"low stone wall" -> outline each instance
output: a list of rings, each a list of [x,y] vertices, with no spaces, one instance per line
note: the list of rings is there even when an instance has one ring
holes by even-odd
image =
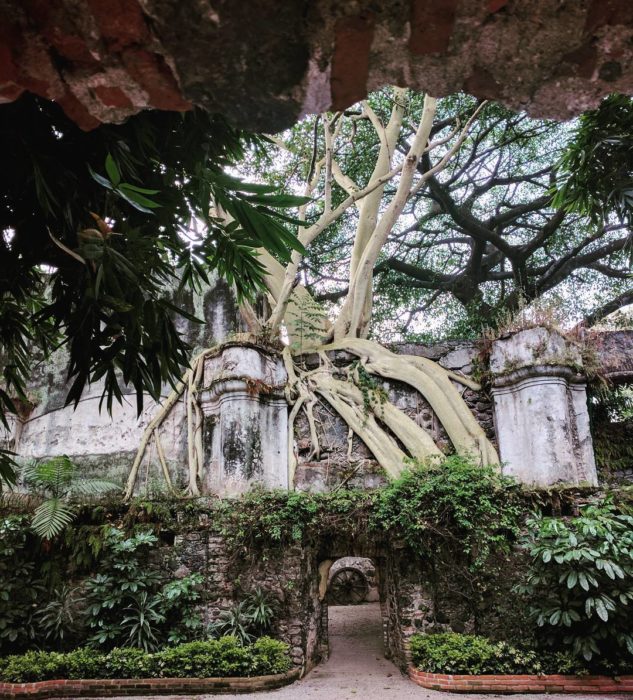
[[[297,668],[283,674],[245,678],[172,678],[150,679],[103,679],[55,680],[27,683],[0,683],[0,697],[15,700],[29,700],[59,697],[101,697],[126,696],[216,694],[243,693],[272,690],[290,684],[299,678],[301,670]]]
[[[622,676],[615,678],[604,676],[537,675],[453,675],[422,672],[411,666],[407,671],[412,681],[424,688],[456,693],[598,693],[633,693],[633,676]]]

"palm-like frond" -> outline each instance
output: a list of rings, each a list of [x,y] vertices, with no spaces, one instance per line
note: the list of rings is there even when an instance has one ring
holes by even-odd
[[[113,491],[120,490],[120,485],[104,479],[75,478],[77,468],[67,455],[61,455],[44,462],[27,465],[22,472],[26,484],[41,492],[46,500],[36,508],[31,525],[32,529],[42,538],[51,539],[60,533],[75,518],[75,512],[70,500],[75,496],[96,496]]]
[[[75,470],[75,466],[67,455],[60,455],[44,462],[28,464],[23,471],[23,475],[27,484],[43,489],[51,494],[55,497],[61,497],[69,488],[72,482]]]
[[[120,484],[110,481],[102,479],[74,479],[70,485],[69,494],[71,495],[98,496],[109,492],[122,490]]]
[[[36,508],[31,524],[32,529],[41,537],[47,539],[51,539],[60,533],[74,518],[75,514],[72,506],[56,496],[47,500]]]

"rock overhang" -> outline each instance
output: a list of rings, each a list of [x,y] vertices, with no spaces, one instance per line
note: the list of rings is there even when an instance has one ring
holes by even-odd
[[[609,92],[633,93],[633,4],[628,0],[367,0],[336,3],[326,0],[249,0],[241,2],[198,0],[3,0],[0,12],[0,103],[15,100],[26,90],[55,101],[84,129],[121,121],[146,108],[183,111],[195,105],[226,115],[235,125],[254,131],[280,131],[308,113],[345,107],[386,83],[404,85],[440,96],[463,90],[539,117],[567,119],[595,106]]]

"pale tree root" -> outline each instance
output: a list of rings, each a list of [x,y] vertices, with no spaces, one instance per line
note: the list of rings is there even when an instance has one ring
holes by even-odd
[[[200,495],[198,480],[202,474],[203,464],[202,435],[202,412],[197,401],[197,391],[203,375],[204,360],[215,351],[214,347],[203,351],[193,358],[190,367],[183,375],[180,381],[161,405],[155,415],[145,429],[129,473],[123,498],[128,501],[133,495],[140,467],[152,438],[155,440],[161,469],[169,490],[174,495],[179,495],[172,484],[159,435],[159,430],[162,424],[181,397],[185,394],[185,403],[187,419],[188,449],[188,487],[184,495],[195,496]]]
[[[301,371],[294,362],[289,347],[282,354],[288,378],[285,394],[291,408],[288,423],[288,478],[292,488],[298,461],[294,448],[294,425],[301,409],[307,417],[312,447],[310,459],[320,457],[319,437],[314,412],[318,395],[324,399],[366,445],[380,465],[390,477],[395,478],[403,471],[408,456],[425,461],[443,456],[429,434],[383,396],[378,396],[368,402],[362,391],[352,382],[338,379],[334,376],[335,369],[327,356],[328,351],[343,350],[357,356],[368,373],[407,384],[419,392],[428,402],[446,431],[458,454],[474,457],[482,464],[499,464],[498,455],[450,379],[475,389],[479,386],[471,380],[448,371],[426,358],[395,354],[375,342],[352,337],[319,348],[321,367],[310,371]],[[204,359],[214,352],[213,348],[200,353],[145,430],[128,479],[125,497],[132,497],[140,465],[153,436],[162,470],[169,489],[174,493],[159,435],[159,428],[179,399],[184,395],[187,419],[189,478],[186,496],[198,496],[203,473],[202,427],[203,416],[197,400],[198,387],[203,375]]]
[[[346,339],[326,346],[322,350],[344,350],[359,357],[369,373],[402,382],[414,388],[426,399],[450,438],[458,454],[473,456],[482,464],[499,464],[499,459],[495,449],[488,439],[461,396],[451,381],[451,375],[459,381],[466,379],[448,372],[434,362],[419,357],[395,354],[375,342],[353,338]]]

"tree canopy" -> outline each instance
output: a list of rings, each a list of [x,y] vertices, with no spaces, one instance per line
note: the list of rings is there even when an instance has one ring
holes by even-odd
[[[298,247],[295,223],[282,212],[303,200],[277,193],[272,187],[246,183],[227,173],[244,155],[245,148],[260,149],[263,139],[238,132],[222,118],[197,110],[188,113],[144,112],[119,125],[105,125],[89,132],[81,131],[56,104],[28,95],[0,109],[0,147],[3,153],[0,189],[0,351],[3,361],[0,394],[0,419],[26,401],[24,388],[34,357],[47,356],[54,348],[66,343],[70,357],[68,402],[77,402],[87,382],[103,379],[106,405],[121,397],[120,382],[135,387],[139,412],[145,391],[157,399],[163,383],[175,384],[189,360],[189,350],[174,326],[174,315],[185,313],[173,305],[165,292],[172,280],[191,287],[205,282],[212,269],[234,284],[240,297],[251,297],[262,287],[264,270],[255,251],[260,246],[284,261],[289,259],[289,250]],[[209,214],[212,199],[231,219],[230,224]],[[11,476],[5,461],[4,475]]]
[[[531,119],[493,104],[484,105],[454,158],[410,198],[402,217],[392,230],[375,264],[372,333],[382,339],[419,337],[442,317],[441,333],[472,334],[534,300],[557,294],[557,304],[578,315],[590,314],[607,301],[604,313],[632,300],[629,257],[632,238],[628,216],[633,200],[627,200],[633,163],[626,123],[633,118],[631,98],[615,98],[617,119],[601,117],[601,111],[612,112],[611,102],[582,118],[577,125]],[[340,114],[308,119],[288,133],[282,156],[272,143],[252,159],[252,173],[298,192],[327,156],[326,120],[335,122],[336,139],[333,145],[333,179],[328,187],[323,167],[311,193],[315,201],[308,210],[308,221],[316,221],[329,197],[336,206],[352,191],[364,188],[369,180],[381,138],[366,110],[359,106]],[[348,294],[348,273],[359,209],[351,208],[311,245],[300,267],[301,282],[321,301],[333,306]],[[476,101],[462,95],[441,99],[430,139],[441,140],[473,111]],[[408,103],[397,150],[405,155],[421,105],[421,97],[413,95]],[[573,154],[582,153],[590,140],[608,144],[599,154],[603,170],[590,158],[591,170],[585,176]],[[388,122],[388,91],[372,94],[367,103],[381,124]],[[417,170],[428,173],[444,157],[446,146],[423,154]],[[592,191],[593,210],[579,206],[570,193]],[[388,183],[384,188],[381,207],[387,207],[397,191]],[[609,195],[619,176],[621,196]],[[612,143],[617,131],[621,141]],[[608,173],[601,180],[595,173]]]

